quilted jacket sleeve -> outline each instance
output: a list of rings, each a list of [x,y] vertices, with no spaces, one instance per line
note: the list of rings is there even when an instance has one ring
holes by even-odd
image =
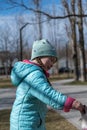
[[[30,88],[30,93],[37,98],[46,104],[54,108],[55,109],[63,109],[65,102],[67,98],[67,96],[66,96],[60,92],[56,91],[50,84],[47,80],[45,75],[41,71],[37,70],[28,75],[26,79],[29,83],[31,87]]]

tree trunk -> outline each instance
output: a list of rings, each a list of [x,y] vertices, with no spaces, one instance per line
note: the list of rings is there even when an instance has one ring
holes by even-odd
[[[72,34],[71,34],[73,46],[73,52],[74,52],[73,56],[74,66],[75,76],[75,80],[78,80],[79,79],[78,72],[78,63],[77,50],[77,45],[76,41],[77,43],[76,34],[76,30],[75,21],[75,17],[69,17],[70,24],[71,26]],[[63,6],[64,6],[66,10],[68,15],[70,15],[71,13],[71,11],[72,9],[72,13],[74,16],[75,14],[75,0],[71,0],[70,6],[71,4],[71,9],[70,11],[69,6],[69,5],[67,1],[66,0],[62,0],[63,2]]]
[[[82,81],[86,81],[86,67],[85,54],[84,41],[83,27],[83,18],[81,17],[80,16],[78,25],[79,31],[79,39],[80,49],[79,53],[80,51],[80,64],[81,76],[80,80]],[[78,6],[79,14],[82,15],[82,5],[81,0],[78,1]]]
[[[36,18],[38,25],[38,32],[39,34],[38,39],[42,39],[42,31],[41,18],[41,13],[35,12],[36,16]],[[36,10],[40,10],[40,2],[42,1],[38,0],[33,0],[34,3],[36,7]]]

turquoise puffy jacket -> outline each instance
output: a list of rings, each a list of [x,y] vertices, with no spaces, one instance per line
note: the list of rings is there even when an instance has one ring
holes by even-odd
[[[52,88],[51,84],[49,83],[45,74],[43,71],[43,69],[38,66],[33,64],[29,64],[22,62],[16,62],[14,66],[11,73],[11,79],[14,86],[17,86],[16,98],[13,105],[10,117],[10,130],[45,130],[45,118],[47,110],[47,105],[48,105],[55,109],[63,109],[65,101],[66,101],[67,97],[68,96],[66,96]]]

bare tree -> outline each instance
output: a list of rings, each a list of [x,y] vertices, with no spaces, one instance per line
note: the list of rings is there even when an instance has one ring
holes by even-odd
[[[78,80],[79,80],[78,70],[79,72],[78,67],[78,63],[77,50],[77,45],[76,32],[76,21],[75,17],[69,17],[69,19],[71,27],[72,35],[71,33],[73,47],[73,52],[74,52],[73,56],[75,68],[75,77],[76,75],[75,79]],[[69,5],[67,1],[66,0],[62,0],[63,4],[63,6],[64,6],[66,10],[68,15],[72,14],[75,15],[75,0],[71,0],[71,4],[70,2],[71,6],[71,8],[70,10]]]
[[[81,75],[81,79],[82,81],[86,81],[86,67],[85,54],[84,41],[84,37],[83,30],[84,32],[83,27],[83,18],[81,17],[78,19],[78,23],[79,35],[79,39],[80,53],[80,65]],[[83,10],[82,8],[82,4],[81,0],[79,0],[78,3],[78,12],[81,16],[82,15],[82,11],[83,13],[82,9]]]
[[[76,21],[76,17],[79,17],[77,18],[82,17],[87,17],[87,14],[82,14],[84,13],[80,14],[76,14],[75,9],[75,0],[71,0],[71,8],[72,10],[69,9],[69,6],[67,0],[62,0],[64,7],[66,8],[67,14],[63,16],[55,16],[43,11],[40,9],[38,4],[39,0],[34,0],[34,1],[37,6],[36,7],[38,8],[29,7],[29,5],[26,5],[23,0],[21,0],[21,2],[16,1],[12,0],[8,0],[9,4],[10,2],[11,7],[9,8],[12,8],[18,6],[22,7],[30,11],[36,12],[40,14],[42,14],[50,18],[51,19],[62,19],[69,18],[71,25],[72,35],[74,50],[75,66],[76,80],[78,80],[78,62],[77,53],[77,49],[76,40],[77,42],[76,35],[76,26],[75,28],[76,24],[75,25]],[[41,20],[40,17],[39,20]]]
[[[23,29],[30,23],[27,23],[23,25],[20,29],[20,59],[22,62],[23,58],[23,44],[22,37],[22,33]]]
[[[38,39],[42,39],[42,33],[41,20],[41,13],[35,12],[36,16],[36,20],[38,24],[38,30],[39,34]],[[35,6],[36,10],[40,10],[42,8],[40,6],[41,0],[33,0],[33,2]]]

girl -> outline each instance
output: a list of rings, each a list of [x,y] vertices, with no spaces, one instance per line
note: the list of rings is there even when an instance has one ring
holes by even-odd
[[[47,111],[47,105],[51,106],[53,108],[58,110],[59,109],[66,111],[64,112],[68,112],[71,110],[69,109],[74,109],[78,110],[82,113],[84,111],[84,107],[80,102],[75,99],[71,97],[68,97],[60,92],[57,91],[53,88],[48,79],[49,74],[47,72],[53,65],[57,60],[57,56],[55,48],[46,40],[44,39],[37,41],[34,42],[32,50],[31,60],[26,60],[15,63],[14,67],[12,70],[11,74],[11,78],[13,85],[17,87],[16,98],[13,105],[10,118],[10,130],[45,130],[45,118]]]

